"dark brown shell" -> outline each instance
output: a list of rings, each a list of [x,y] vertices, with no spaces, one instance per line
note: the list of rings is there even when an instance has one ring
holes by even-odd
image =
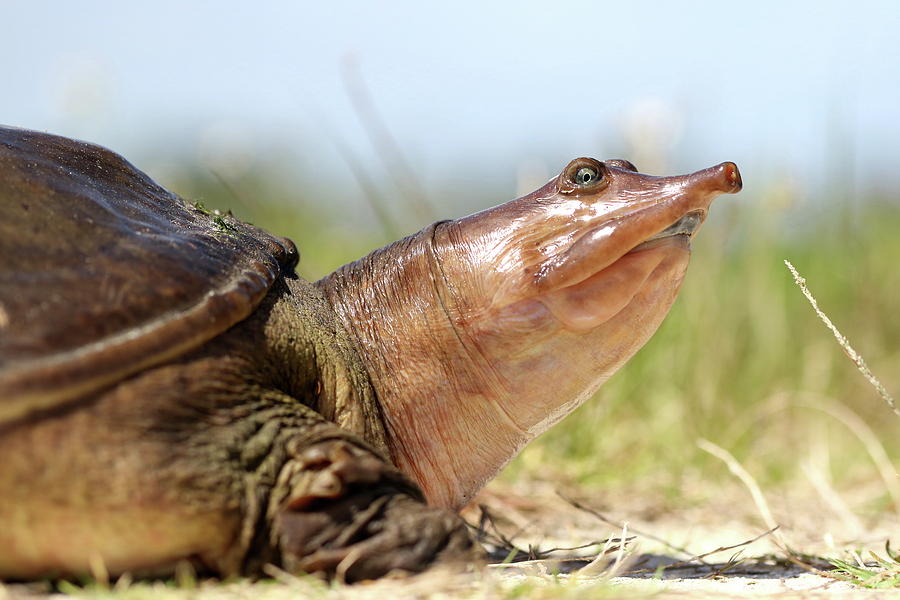
[[[294,244],[229,217],[215,217],[163,189],[121,157],[99,146],[38,132],[0,127],[0,386],[0,424],[61,403],[194,348],[250,315],[276,279],[297,264]]]

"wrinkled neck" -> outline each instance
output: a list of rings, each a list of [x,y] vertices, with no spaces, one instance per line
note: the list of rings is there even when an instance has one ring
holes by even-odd
[[[374,387],[387,434],[392,461],[422,487],[431,504],[455,508],[461,507],[527,443],[528,437],[494,401],[497,382],[493,381],[481,357],[474,356],[459,336],[445,305],[449,296],[433,246],[434,233],[445,224],[439,223],[345,266],[318,282],[333,306],[341,324],[356,341]]]
[[[308,405],[328,420],[347,430],[362,436],[380,452],[387,456],[388,451],[383,424],[373,399],[374,395],[367,372],[356,349],[356,343],[336,321],[333,309],[321,289],[299,277],[286,277],[279,280],[273,294],[269,295],[246,324],[252,328],[255,320],[263,322],[254,334],[244,333],[242,337],[261,339],[261,344],[253,346],[253,353],[264,367],[277,369],[269,378],[279,382],[279,388]]]

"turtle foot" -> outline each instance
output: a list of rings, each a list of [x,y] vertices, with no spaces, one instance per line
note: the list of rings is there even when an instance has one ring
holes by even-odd
[[[474,545],[463,520],[456,513],[426,505],[419,491],[395,468],[376,457],[373,453],[343,440],[330,440],[304,449],[294,460],[296,469],[292,494],[282,504],[274,520],[274,530],[283,568],[293,572],[318,573],[347,582],[378,578],[393,572],[415,573],[423,571],[434,564],[471,563],[476,557]]]

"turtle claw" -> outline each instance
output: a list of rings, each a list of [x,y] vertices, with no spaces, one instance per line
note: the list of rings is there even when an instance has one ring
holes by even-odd
[[[300,535],[290,540],[282,537],[282,542],[296,542],[282,547],[284,568],[292,572],[321,573],[348,583],[377,578],[393,572],[415,573],[425,570],[434,563],[471,562],[475,556],[471,540],[461,519],[448,511],[427,506],[403,494],[395,494],[361,502],[356,498],[346,500],[338,510],[338,519],[321,511],[310,513],[295,512],[284,519],[285,530]],[[352,513],[350,525],[339,518],[348,507]]]
[[[416,488],[392,466],[379,459],[371,452],[342,440],[331,440],[299,451],[293,464],[296,470],[292,492],[274,518],[275,542],[281,553],[282,567],[291,572],[318,573],[348,582],[377,578],[396,571],[411,573],[423,571],[437,561],[471,563],[476,554],[463,519],[448,510],[427,506]]]

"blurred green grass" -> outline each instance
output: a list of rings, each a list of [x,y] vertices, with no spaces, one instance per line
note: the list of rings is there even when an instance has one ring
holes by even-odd
[[[796,232],[781,229],[786,213],[753,200],[726,208],[732,218],[710,222],[696,240],[692,262],[678,301],[654,338],[578,414],[539,440],[539,457],[522,459],[524,471],[535,472],[541,462],[565,465],[574,480],[583,483],[629,483],[645,478],[656,480],[676,494],[701,471],[705,479],[728,475],[715,459],[698,450],[696,440],[704,437],[728,449],[763,483],[770,485],[795,478],[801,463],[827,444],[832,475],[837,482],[871,478],[876,472],[859,441],[842,422],[816,409],[843,404],[868,423],[891,457],[897,457],[900,445],[894,432],[900,423],[856,369],[808,305],[782,262],[789,258],[801,272],[821,305],[891,391],[900,387],[895,365],[900,357],[900,320],[897,316],[900,281],[900,242],[896,235],[900,222],[898,206],[868,206],[850,225],[838,211],[821,215]]]
[[[706,438],[730,450],[765,486],[795,481],[803,462],[827,449],[828,470],[836,483],[848,485],[878,477],[859,440],[842,421],[819,410],[844,404],[869,425],[894,462],[900,454],[900,440],[894,433],[899,423],[847,358],[806,302],[782,262],[789,258],[806,278],[819,303],[895,396],[900,392],[900,317],[900,205],[871,198],[848,201],[825,197],[816,209],[802,204],[790,189],[775,184],[719,200],[694,245],[694,256],[678,301],[654,338],[581,409],[533,443],[502,475],[508,481],[535,479],[607,489],[640,484],[679,497],[698,475],[708,481],[729,476],[718,461],[696,448],[697,438]],[[374,219],[339,211],[329,199],[307,197],[278,178],[264,175],[227,183],[200,171],[169,185],[181,195],[214,207],[232,209],[238,217],[296,240],[301,250],[300,274],[313,280],[389,241]],[[368,220],[373,224],[368,230],[353,224]],[[409,224],[408,234],[426,224]],[[877,502],[885,507],[890,499],[885,495]],[[514,196],[497,195],[495,203]]]

